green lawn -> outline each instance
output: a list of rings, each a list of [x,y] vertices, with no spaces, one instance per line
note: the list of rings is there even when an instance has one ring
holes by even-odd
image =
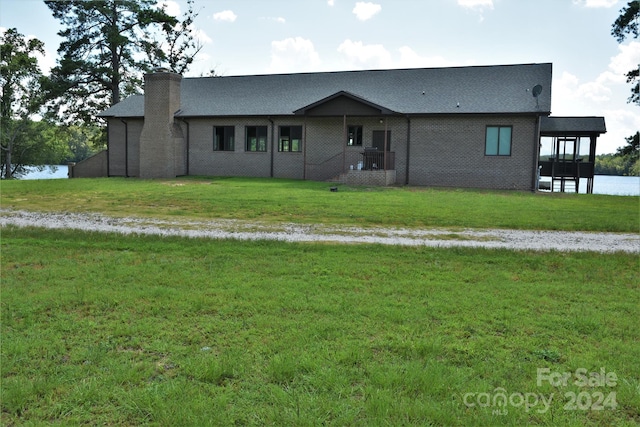
[[[309,426],[477,425],[630,426],[640,424],[640,268],[638,254],[573,253],[270,242],[128,236],[7,226],[1,229],[0,333],[1,419],[2,425]],[[98,212],[114,216],[132,216],[182,220],[230,218],[259,221],[402,227],[554,229],[629,232],[640,232],[640,198],[632,197],[416,188],[372,188],[339,186],[339,192],[328,191],[332,184],[289,180],[188,178],[171,180],[95,179],[1,182],[1,208],[47,211]]]
[[[5,227],[2,231],[1,335],[2,425],[143,425],[334,426],[463,425],[631,426],[640,423],[640,295],[638,257],[630,254],[544,253],[495,250],[411,248],[368,245],[298,244],[133,236]],[[598,387],[584,386],[577,381],[579,371],[615,373],[617,380]],[[567,372],[573,376],[566,385],[538,381],[537,370],[547,368],[552,376]],[[498,406],[501,392],[510,398],[506,406]],[[552,402],[545,408],[539,395]],[[572,408],[572,396],[580,397]]]
[[[184,178],[172,180],[146,180],[115,178],[21,181],[1,182],[0,205],[4,208],[51,211],[98,212],[118,216],[150,216],[177,219],[236,218],[250,220],[342,224],[346,225],[415,227],[548,229],[626,232],[640,232],[640,197],[572,194],[536,194],[529,192],[438,189],[415,187],[396,187],[386,188],[338,186],[338,192],[329,192],[330,183],[273,179],[227,178]]]

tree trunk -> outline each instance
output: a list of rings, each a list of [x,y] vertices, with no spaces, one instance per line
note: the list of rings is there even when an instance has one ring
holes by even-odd
[[[13,145],[13,140],[9,139],[6,150],[5,157],[5,174],[4,178],[7,179],[11,179],[12,177],[11,162],[11,157]]]
[[[111,105],[114,105],[120,102],[120,94],[119,90],[120,80],[120,76],[119,72],[120,64],[118,52],[118,44],[114,41],[119,32],[117,27],[118,17],[117,6],[115,1],[113,1],[111,10],[112,16],[111,22],[113,26],[110,36],[111,40],[109,41],[111,57],[111,95],[112,101]]]

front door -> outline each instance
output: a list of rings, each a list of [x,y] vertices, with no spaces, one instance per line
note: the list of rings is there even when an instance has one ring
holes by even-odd
[[[372,137],[372,146],[377,148],[380,151],[384,151],[385,147],[385,131],[379,130],[374,130]],[[386,130],[386,151],[391,151],[391,130]]]

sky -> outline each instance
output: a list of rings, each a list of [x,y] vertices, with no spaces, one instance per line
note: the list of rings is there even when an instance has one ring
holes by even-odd
[[[542,63],[553,62],[552,116],[605,116],[607,132],[598,139],[597,154],[611,153],[625,144],[625,138],[640,130],[640,107],[627,103],[631,86],[623,75],[640,65],[640,39],[628,39],[620,45],[611,34],[611,26],[628,2],[619,0],[261,0],[194,0],[195,10],[200,12],[193,26],[203,47],[186,76],[199,76],[213,70],[221,76],[376,69]],[[0,0],[0,29],[15,28],[25,36],[37,38],[45,43],[46,55],[39,60],[45,74],[55,65],[61,38],[56,35],[62,28],[42,0]],[[171,14],[180,15],[187,10],[186,0],[160,0]]]

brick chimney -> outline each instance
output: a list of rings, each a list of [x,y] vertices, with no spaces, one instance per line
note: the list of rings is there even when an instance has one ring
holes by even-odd
[[[140,178],[176,178],[176,143],[182,139],[182,135],[177,135],[178,125],[174,126],[174,115],[180,108],[180,92],[182,76],[164,69],[158,69],[151,73],[145,75],[144,96],[144,123],[140,138],[140,155],[139,159],[140,165]]]

